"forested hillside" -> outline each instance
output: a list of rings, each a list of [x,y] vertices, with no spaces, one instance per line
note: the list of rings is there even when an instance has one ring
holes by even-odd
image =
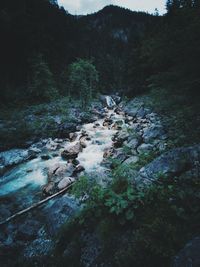
[[[124,90],[125,86],[127,62],[130,51],[135,45],[155,19],[151,16],[143,13],[132,12],[118,7],[110,6],[95,14],[82,17],[78,17],[72,16],[55,4],[51,4],[47,1],[41,0],[25,0],[18,3],[15,1],[5,1],[1,2],[0,10],[1,30],[1,98],[3,103],[11,103],[22,100],[26,101],[37,102],[33,94],[30,99],[30,89],[34,74],[34,67],[43,62],[48,71],[52,73],[52,82],[56,88],[60,95],[67,95],[68,91],[67,82],[67,73],[69,64],[73,62],[78,58],[84,58],[93,61],[97,68],[100,74],[100,91],[119,90]],[[48,90],[48,88],[44,88],[41,90]]]
[[[34,66],[43,62],[48,70],[52,75],[52,83],[59,95],[67,95],[68,91],[67,80],[68,66],[78,58],[84,58],[93,61],[100,75],[100,85],[98,89],[104,92],[120,90],[125,94],[133,95],[142,92],[153,83],[160,84],[166,80],[165,87],[175,88],[185,94],[188,88],[190,89],[190,96],[197,91],[199,84],[198,70],[199,66],[199,12],[198,1],[182,1],[178,4],[171,1],[167,2],[168,14],[163,17],[149,15],[144,13],[136,12],[113,6],[109,6],[94,14],[80,17],[70,15],[62,8],[58,7],[56,3],[40,0],[24,0],[19,3],[15,1],[1,1],[0,11],[1,51],[1,99],[3,103],[14,103],[18,101],[37,101],[33,95],[30,99],[30,89],[34,74]],[[48,90],[48,88],[41,89]]]

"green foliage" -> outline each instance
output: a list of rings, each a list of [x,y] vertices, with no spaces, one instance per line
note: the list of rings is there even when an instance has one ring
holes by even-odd
[[[71,94],[75,95],[79,95],[80,100],[82,104],[82,107],[86,108],[88,104],[91,100],[93,96],[93,93],[97,85],[98,81],[98,73],[96,70],[95,66],[89,61],[81,59],[80,59],[70,65],[69,81],[71,92]]]
[[[28,93],[31,101],[36,102],[43,102],[50,101],[58,97],[58,93],[56,89],[55,88],[55,84],[53,80],[53,76],[48,66],[44,60],[42,55],[41,54],[34,58],[31,65],[32,73],[28,90]]]
[[[66,246],[64,239],[69,233],[73,240],[72,230],[78,237],[78,233],[90,230],[94,231],[98,230],[99,236],[102,240],[103,248],[98,263],[109,262],[114,266],[130,266],[134,266],[138,267],[143,266],[161,266],[165,267],[169,266],[171,259],[184,244],[189,239],[195,234],[199,233],[200,208],[198,204],[200,200],[200,195],[199,193],[200,185],[198,177],[188,177],[187,175],[170,179],[166,179],[163,175],[158,175],[158,183],[149,186],[144,188],[135,188],[129,181],[122,179],[114,179],[112,184],[107,188],[103,188],[95,186],[91,189],[83,210],[72,223],[73,229],[67,230],[62,233],[57,249],[61,250],[61,244]]]

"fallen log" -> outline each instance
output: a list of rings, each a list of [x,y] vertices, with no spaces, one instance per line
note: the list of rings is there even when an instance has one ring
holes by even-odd
[[[18,217],[38,207],[52,199],[64,193],[70,188],[71,188],[74,183],[70,184],[69,186],[54,194],[36,203],[31,206],[16,213],[4,220],[5,221],[0,222],[0,226],[5,224]]]

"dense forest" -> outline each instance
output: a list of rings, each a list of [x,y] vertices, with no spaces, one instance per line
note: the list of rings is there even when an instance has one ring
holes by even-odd
[[[54,0],[0,0],[0,160],[0,218],[0,260],[5,267],[17,266],[123,267],[186,267],[190,266],[199,267],[200,233],[199,229],[200,211],[200,135],[200,0],[166,0],[166,14],[160,16],[156,10],[154,14],[133,11],[118,6],[110,5],[95,13],[83,16],[71,15]],[[48,205],[42,201],[51,200]],[[22,208],[25,212],[19,213]]]
[[[199,65],[199,6],[198,1],[167,1],[167,7],[168,13],[163,17],[127,10],[114,6],[109,6],[94,14],[86,16],[73,16],[69,14],[55,3],[39,0],[24,0],[19,3],[15,1],[1,1],[0,11],[1,51],[1,99],[2,103],[28,102],[43,101],[42,97],[38,101],[36,92],[30,95],[32,84],[35,77],[35,68],[43,63],[46,70],[44,76],[37,79],[51,80],[42,91],[48,90],[48,86],[55,88],[55,96],[68,95],[68,66],[78,58],[82,58],[92,61],[98,70],[100,77],[98,90],[105,92],[117,90],[129,95],[141,93],[153,83],[160,84],[165,80],[169,86],[185,94],[190,89],[190,95],[195,94],[199,85],[199,77],[198,73]]]

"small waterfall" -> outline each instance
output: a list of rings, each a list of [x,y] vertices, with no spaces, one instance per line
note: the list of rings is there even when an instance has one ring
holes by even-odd
[[[106,103],[108,108],[112,108],[116,106],[116,104],[112,97],[110,96],[106,96]]]

